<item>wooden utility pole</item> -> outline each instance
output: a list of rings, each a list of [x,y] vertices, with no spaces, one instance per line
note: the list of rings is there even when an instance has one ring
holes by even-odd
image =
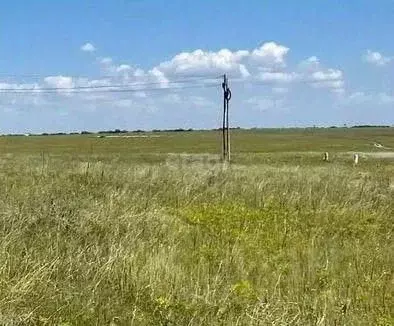
[[[230,161],[230,137],[229,116],[229,102],[231,98],[231,92],[229,87],[228,86],[228,81],[226,73],[225,75],[224,73],[222,86],[223,90],[223,122],[222,127],[223,149],[223,161],[228,162]]]
[[[227,103],[226,96],[227,78],[225,74],[223,77],[224,79],[222,84],[223,92],[223,115],[222,132],[222,136],[223,154],[222,152],[223,157],[223,161],[226,161],[227,152],[226,135],[226,121]]]

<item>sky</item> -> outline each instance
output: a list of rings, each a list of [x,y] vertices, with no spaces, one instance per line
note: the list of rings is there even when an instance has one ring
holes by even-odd
[[[221,75],[227,74],[232,95],[230,103],[230,124],[234,127],[288,127],[375,124],[394,125],[394,0],[321,1],[209,0],[84,1],[3,0],[0,12],[0,133],[67,132],[71,131],[121,129],[216,128],[220,126],[222,107]]]

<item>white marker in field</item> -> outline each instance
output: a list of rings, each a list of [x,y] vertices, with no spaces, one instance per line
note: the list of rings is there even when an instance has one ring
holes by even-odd
[[[353,156],[353,161],[354,165],[357,165],[359,160],[359,156],[356,152]]]
[[[325,152],[323,156],[323,161],[327,161],[325,162],[329,161],[329,153],[327,152]]]

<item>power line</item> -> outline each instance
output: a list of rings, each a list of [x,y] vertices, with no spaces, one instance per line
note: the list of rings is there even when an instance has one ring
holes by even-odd
[[[107,85],[74,86],[72,87],[39,87],[39,86],[28,88],[0,88],[0,94],[57,94],[96,93],[123,93],[142,92],[185,89],[188,88],[197,88],[218,87],[218,85],[212,83],[224,76],[214,76],[210,77],[204,76],[195,76],[195,77],[187,79],[180,77],[176,79],[166,81],[146,82],[135,82],[119,84]],[[291,81],[288,83],[280,83],[280,81],[270,80],[250,80],[242,78],[232,79],[232,83],[238,84],[241,83],[245,85],[258,86],[275,85],[279,84],[283,86],[293,84],[323,84],[336,81],[335,79],[323,80],[301,80]],[[150,87],[157,85],[161,85],[164,87]]]
[[[203,84],[210,82],[213,82],[219,78],[213,77],[209,78],[205,77],[204,78],[192,79],[180,80],[182,79],[157,82],[137,82],[124,84],[110,85],[95,85],[85,86],[63,87],[44,87],[22,88],[0,88],[0,93],[34,93],[53,92],[66,91],[75,93],[76,91],[83,92],[92,91],[96,92],[103,91],[113,92],[118,91],[140,91],[149,90],[145,86],[160,85],[165,85],[157,89],[168,89],[183,88],[180,86],[174,87],[176,86],[167,87],[167,85],[181,84],[187,84],[196,83],[191,87],[201,87],[208,86]],[[132,88],[131,90],[130,87],[143,87],[139,89]]]
[[[43,94],[90,94],[113,93],[128,93],[139,92],[162,91],[172,91],[180,89],[185,89],[208,88],[219,87],[219,85],[213,84],[208,84],[206,85],[202,84],[198,85],[189,85],[179,86],[165,87],[143,88],[139,89],[131,88],[118,88],[112,89],[92,88],[88,89],[72,88],[53,88],[44,90],[39,88],[35,89],[22,89],[18,90],[12,89],[0,89],[0,94],[36,94],[34,95]]]
[[[68,77],[76,79],[92,79],[96,80],[112,78],[114,79],[119,78],[123,78],[128,75],[129,76],[134,76],[126,71],[124,73],[120,72],[116,74],[102,75],[76,75],[59,73],[57,74],[45,74],[47,75],[39,74],[11,74],[3,72],[0,72],[0,78],[7,79],[29,78],[34,79],[44,79],[48,77],[56,77],[60,76],[64,77]],[[207,78],[218,79],[222,77],[221,75],[213,76],[209,76],[198,74],[182,74],[181,76],[177,76],[178,79],[186,78],[187,79],[205,79]],[[155,77],[150,75],[144,77]]]

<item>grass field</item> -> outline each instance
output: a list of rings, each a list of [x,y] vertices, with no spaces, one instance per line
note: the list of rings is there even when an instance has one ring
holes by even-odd
[[[338,129],[235,130],[232,134],[232,163],[229,167],[220,163],[220,133],[212,131],[153,133],[141,138],[98,138],[94,135],[10,137],[0,137],[0,181],[3,189],[0,193],[0,325],[336,325],[394,325],[394,128]],[[361,153],[358,167],[352,164],[352,152]],[[330,152],[330,162],[322,162],[322,152]],[[375,148],[375,141],[389,149]]]

